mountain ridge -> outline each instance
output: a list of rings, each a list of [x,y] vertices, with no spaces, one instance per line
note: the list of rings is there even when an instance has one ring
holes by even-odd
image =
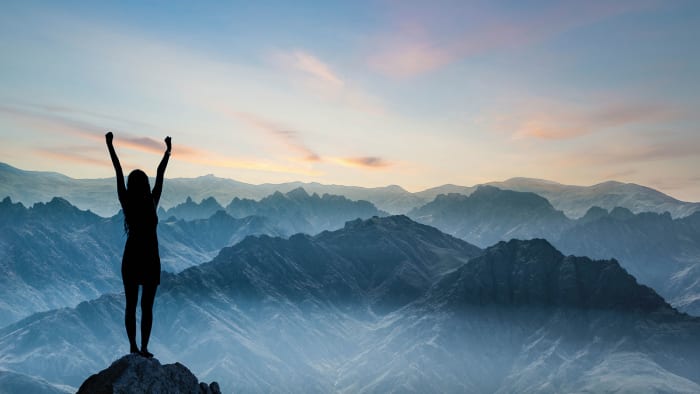
[[[602,372],[591,372],[598,364],[631,357],[628,370],[618,377],[634,376],[636,383],[623,383],[622,388],[643,384],[657,389],[671,383],[689,392],[700,387],[700,321],[671,308],[652,290],[641,286],[613,261],[595,262],[587,258],[564,256],[543,239],[499,243],[483,252],[461,240],[401,216],[350,221],[341,229],[311,236],[301,234],[290,237],[250,236],[233,246],[224,248],[212,261],[163,277],[157,301],[152,349],[163,361],[186,360],[198,377],[218,380],[226,391],[269,391],[285,387],[301,392],[356,391],[473,391],[486,392],[537,391],[537,384],[548,384],[543,391],[558,392],[596,384],[603,392],[613,383],[599,381]],[[0,367],[76,385],[108,360],[103,356],[126,350],[122,323],[123,295],[107,295],[72,308],[41,313],[0,329]],[[475,302],[473,282],[496,290],[494,302]],[[567,291],[553,291],[577,280],[583,282],[584,297],[563,299]],[[512,303],[504,294],[517,294],[525,303]],[[566,274],[588,265],[596,275],[581,268],[577,277]],[[630,303],[637,291],[652,295]],[[528,294],[516,289],[533,289]]]
[[[397,185],[378,187],[347,186],[314,182],[298,182],[251,184],[227,178],[220,178],[210,174],[193,178],[169,178],[164,187],[162,202],[164,208],[171,208],[184,201],[188,195],[198,202],[210,196],[221,202],[229,201],[234,197],[258,200],[277,191],[284,193],[303,186],[308,192],[321,194],[325,193],[341,195],[353,200],[368,200],[378,208],[391,214],[402,214],[431,201],[438,195],[447,192],[457,192],[468,195],[480,185],[462,186],[447,184],[411,193]],[[533,178],[515,177],[504,181],[481,184],[519,191],[530,191],[541,195],[549,200],[555,207],[574,219],[580,217],[592,206],[596,205],[610,210],[616,206],[625,206],[636,213],[647,211],[663,212],[668,211],[675,217],[684,217],[700,209],[700,202],[684,202],[645,186],[614,181],[604,182],[589,186],[574,186]],[[89,209],[105,217],[113,215],[119,208],[114,195],[114,178],[76,179],[57,173],[22,170],[0,162],[0,197],[8,196],[27,205],[40,201],[47,201],[58,194],[82,209]],[[51,178],[60,175],[60,183]],[[96,206],[95,200],[103,202]]]

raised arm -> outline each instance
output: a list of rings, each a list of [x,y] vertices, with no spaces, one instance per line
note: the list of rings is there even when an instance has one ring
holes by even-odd
[[[113,145],[113,136],[112,132],[108,132],[105,136],[111,160],[114,167],[116,173],[117,189],[119,201],[123,204],[126,200],[126,190],[123,173],[121,166]]]
[[[170,155],[171,151],[171,137],[167,136],[165,139],[166,146],[166,150],[162,159],[157,169],[157,174],[155,184],[152,191],[152,195],[156,206],[158,205],[160,197],[162,192],[164,176]]]

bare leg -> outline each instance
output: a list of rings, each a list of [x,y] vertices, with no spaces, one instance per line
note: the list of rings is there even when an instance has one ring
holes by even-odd
[[[141,304],[142,319],[141,324],[141,340],[142,338],[141,354],[146,357],[154,357],[148,350],[148,346],[153,320],[153,305],[157,289],[157,285],[144,285],[142,293]]]
[[[138,299],[138,284],[127,284],[125,281],[124,285],[126,301],[125,314],[125,325],[130,345],[130,353],[138,353],[138,348],[135,338],[136,338],[136,310]]]

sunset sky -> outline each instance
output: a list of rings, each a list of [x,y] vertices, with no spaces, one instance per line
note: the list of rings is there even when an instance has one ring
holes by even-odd
[[[173,155],[167,177],[191,177],[210,174],[252,183],[302,181],[367,186],[398,184],[413,192],[447,183],[467,185],[519,176],[548,179],[563,183],[588,185],[612,179],[651,186],[683,200],[700,200],[700,1],[421,1],[293,1],[207,2],[147,1],[92,2],[2,1],[0,26],[0,160],[22,169],[56,171],[76,178],[113,177],[104,139],[105,131],[114,131],[115,145],[126,171],[139,166],[152,176],[164,147],[163,136],[173,136]]]

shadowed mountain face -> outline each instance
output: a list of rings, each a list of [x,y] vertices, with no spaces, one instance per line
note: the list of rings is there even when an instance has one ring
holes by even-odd
[[[82,301],[94,298],[106,292],[122,291],[120,267],[125,239],[122,216],[118,215],[111,218],[102,218],[88,211],[81,211],[62,199],[56,198],[45,204],[39,203],[28,209],[6,197],[0,204],[0,303],[0,327],[34,312],[67,306],[73,306]],[[221,212],[208,219],[185,222],[180,220],[161,221],[158,229],[160,242],[162,267],[168,271],[177,271],[210,260],[222,247],[230,245],[251,234],[280,234],[265,218],[255,217],[235,219]]]
[[[408,215],[420,222],[435,226],[443,231],[468,241],[482,247],[494,244],[499,241],[515,238],[526,239],[540,237],[551,239],[571,225],[571,221],[562,212],[555,210],[547,200],[533,193],[525,193],[503,190],[489,186],[481,186],[469,196],[458,194],[440,195],[434,201],[412,211]]]
[[[0,285],[0,327],[34,312],[75,305],[79,302],[97,297],[103,293],[121,291],[122,287],[120,268],[125,238],[122,213],[110,218],[102,218],[88,211],[81,211],[63,199],[55,198],[48,203],[38,203],[29,209],[6,198],[0,204]],[[277,193],[259,201],[235,200],[227,208],[241,218],[232,218],[212,197],[197,204],[190,199],[166,212],[161,212],[158,232],[162,269],[175,272],[212,259],[220,249],[233,244],[252,234],[266,234],[276,236],[288,236],[297,232],[317,233],[323,230],[343,227],[344,221],[384,214],[367,201],[351,201],[343,197],[327,195],[309,195],[301,188],[285,194]],[[176,214],[189,220],[178,219]]]
[[[223,250],[213,261],[175,274],[165,274],[156,303],[152,349],[162,361],[185,360],[199,378],[220,381],[223,392],[288,390],[298,392],[360,391],[469,392],[563,392],[587,388],[594,391],[643,388],[654,390],[698,391],[700,379],[700,320],[676,312],[650,289],[640,285],[615,262],[563,256],[544,240],[503,242],[483,251],[460,240],[400,216],[348,222],[343,229],[314,236],[296,235],[289,238],[251,237]],[[52,381],[76,385],[127,349],[122,326],[123,297],[115,295],[80,304],[77,308],[40,313],[0,330],[0,366],[28,374],[38,374]]]
[[[553,208],[545,199],[529,192],[517,192],[490,187],[480,187],[470,196],[454,194],[440,196],[430,203],[409,213],[417,221],[431,225],[479,246],[511,239],[545,238],[565,253],[588,256],[601,259],[615,258],[641,282],[654,288],[674,305],[691,314],[700,315],[700,212],[680,219],[673,219],[670,214],[643,213],[635,214],[624,208],[616,208],[611,211],[596,207],[592,208],[580,219],[572,220]]]

